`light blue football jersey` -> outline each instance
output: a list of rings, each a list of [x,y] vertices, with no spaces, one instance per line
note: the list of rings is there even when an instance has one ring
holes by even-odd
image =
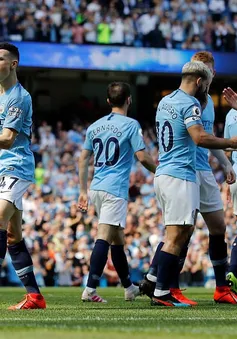
[[[121,198],[128,199],[129,177],[133,160],[133,156],[135,152],[145,149],[145,145],[143,140],[141,128],[137,121],[120,114],[112,112],[112,113],[98,120],[88,128],[84,145],[84,149],[93,151],[94,155],[94,176],[90,188],[93,190],[98,190],[107,192]]]
[[[236,137],[237,135],[237,110],[233,109],[231,109],[228,113],[226,117],[224,133],[224,138],[229,138]],[[232,154],[233,167],[236,174],[237,172],[237,151],[233,151]]]
[[[18,83],[7,90],[4,94],[0,96],[0,134],[4,128],[13,129],[18,132],[15,141],[9,150],[4,149],[0,150],[0,175],[8,175],[29,181],[34,181],[34,175],[35,163],[33,154],[30,148],[30,144],[32,120],[32,102],[30,94],[22,87],[20,83]]]
[[[192,126],[198,124],[202,125],[201,118],[201,109],[199,101],[190,95],[179,89],[164,97],[159,103],[156,116],[156,122],[159,150],[159,164],[156,172],[156,176],[167,175],[189,181],[196,182],[196,146],[188,132],[187,129]]]
[[[208,102],[206,107],[202,113],[202,117],[201,118],[204,129],[207,133],[212,134],[213,134],[213,128],[215,117],[214,104],[212,99],[210,95],[208,95]],[[207,171],[212,171],[210,164],[209,165],[208,154],[209,150],[205,148],[201,147],[197,147],[196,160],[196,170]]]

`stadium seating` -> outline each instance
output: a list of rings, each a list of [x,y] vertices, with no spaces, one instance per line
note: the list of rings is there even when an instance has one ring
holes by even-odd
[[[209,49],[219,51],[236,51],[237,9],[236,0],[211,0],[207,1],[203,0],[132,0],[128,1],[120,0],[105,1],[101,0],[82,1],[76,0],[69,1],[65,0],[48,0],[31,1],[22,0],[18,1],[0,1],[0,40],[55,42],[79,44],[112,44],[117,45],[171,48],[184,49]]]

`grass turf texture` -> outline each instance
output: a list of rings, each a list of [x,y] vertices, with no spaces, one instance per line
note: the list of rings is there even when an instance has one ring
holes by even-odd
[[[13,288],[0,288],[0,339],[51,339],[55,338],[62,339],[125,339],[129,338],[140,339],[157,338],[162,339],[203,338],[236,338],[237,328],[237,305],[225,305],[215,304],[212,299],[213,291],[201,288],[191,288],[186,291],[185,295],[199,302],[199,306],[190,308],[162,308],[152,307],[148,298],[139,296],[135,302],[125,302],[123,288],[117,288],[98,289],[99,293],[108,300],[108,304],[90,303],[84,303],[80,300],[82,289],[78,288],[43,288],[42,292],[47,300],[47,310],[8,311],[6,307],[21,300],[23,289]]]

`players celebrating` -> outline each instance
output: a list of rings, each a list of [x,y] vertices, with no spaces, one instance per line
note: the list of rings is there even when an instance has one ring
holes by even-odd
[[[20,84],[17,79],[16,71],[19,60],[19,51],[14,45],[6,43],[0,43],[0,150],[1,148],[0,157],[0,266],[5,258],[8,243],[8,249],[14,267],[18,276],[25,287],[27,292],[26,298],[18,304],[9,308],[10,310],[27,309],[37,309],[46,307],[45,301],[38,288],[33,271],[33,263],[22,236],[22,197],[31,183],[34,181],[34,159],[33,154],[30,149],[30,143],[32,120],[32,104],[30,95]]]
[[[197,179],[200,191],[200,211],[206,223],[209,230],[209,253],[214,269],[217,288],[214,295],[214,300],[218,302],[236,304],[236,297],[231,293],[226,280],[225,275],[227,263],[227,247],[225,241],[225,233],[226,227],[224,221],[224,215],[223,206],[219,190],[209,164],[208,159],[208,151],[201,147],[197,147],[196,161]],[[189,239],[180,252],[179,264],[179,268],[172,280],[170,287],[172,293],[178,300],[195,306],[197,302],[190,300],[183,295],[179,288],[179,274],[182,269],[184,263],[188,248]],[[152,262],[146,281],[143,282],[144,293],[151,295],[155,285],[157,268],[157,264],[159,252],[164,243],[160,243]],[[235,174],[229,161],[222,150],[210,150],[219,161],[225,171],[227,183],[232,184],[235,180]],[[202,122],[206,132],[212,134],[214,121],[214,106],[211,98],[209,95],[207,105],[202,114]],[[192,61],[202,61],[207,65],[213,75],[215,74],[214,67],[214,58],[210,52],[198,52],[192,57]]]
[[[176,277],[179,267],[179,258],[181,251],[189,240],[195,220],[196,209],[199,209],[199,188],[196,182],[196,148],[195,144],[202,147],[215,149],[226,148],[228,144],[233,144],[235,149],[237,138],[227,139],[217,138],[210,134],[206,133],[203,127],[201,119],[201,108],[199,102],[204,106],[208,103],[207,92],[213,76],[208,67],[202,62],[195,61],[186,64],[183,68],[182,73],[182,80],[180,88],[176,91],[162,99],[158,106],[156,119],[158,132],[158,140],[160,155],[160,163],[156,171],[155,186],[157,197],[162,207],[164,219],[166,227],[166,235],[165,242],[158,250],[157,258],[158,264],[158,269],[156,285],[152,301],[152,305],[175,306],[185,306],[191,304],[188,302],[184,302],[175,296],[170,289],[171,283]],[[228,289],[228,293],[232,296],[230,289]],[[222,256],[224,251],[220,251]]]
[[[128,109],[131,104],[131,100],[130,86],[125,83],[115,83],[109,84],[107,92],[107,102],[112,108],[112,112],[94,123],[87,130],[84,146],[79,163],[80,194],[78,202],[78,206],[82,211],[86,211],[88,207],[87,184],[87,180],[88,166],[91,155],[94,154],[94,174],[89,193],[91,201],[95,205],[98,216],[99,222],[97,239],[91,256],[89,278],[85,289],[82,295],[82,301],[105,302],[107,301],[97,295],[96,288],[106,263],[108,254],[109,246],[111,249],[111,256],[115,268],[125,289],[125,300],[133,300],[140,293],[139,288],[133,285],[129,277],[129,270],[124,248],[123,230],[125,226],[129,183],[129,176],[131,169],[134,153],[143,166],[155,174],[156,167],[152,159],[146,151],[140,126],[136,120],[127,117]]]

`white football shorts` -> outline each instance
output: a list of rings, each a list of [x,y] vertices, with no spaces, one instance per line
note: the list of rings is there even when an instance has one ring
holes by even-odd
[[[9,201],[9,202],[13,203],[18,210],[23,210],[22,199],[22,198],[24,194],[32,183],[32,182],[28,181],[12,176],[6,176],[2,175],[4,176],[0,176],[0,199]]]
[[[200,191],[200,207],[199,209],[201,213],[205,213],[218,211],[223,209],[223,204],[218,186],[214,176],[212,172],[210,171],[197,171],[197,183],[199,187]]]
[[[237,182],[231,185],[230,186],[230,190],[231,196],[233,207],[233,212],[237,217]]]
[[[196,183],[184,180],[170,176],[166,175],[161,175],[154,178],[154,187],[156,194],[158,200],[162,209],[164,223],[167,227],[167,225],[194,225],[196,217],[196,213],[199,208],[199,194],[198,187]]]
[[[119,226],[123,228],[126,226],[127,208],[128,203],[125,199],[117,197],[109,193],[103,191],[89,190],[89,196],[92,203],[95,207],[98,216],[98,220],[99,224],[106,224],[114,226]]]

